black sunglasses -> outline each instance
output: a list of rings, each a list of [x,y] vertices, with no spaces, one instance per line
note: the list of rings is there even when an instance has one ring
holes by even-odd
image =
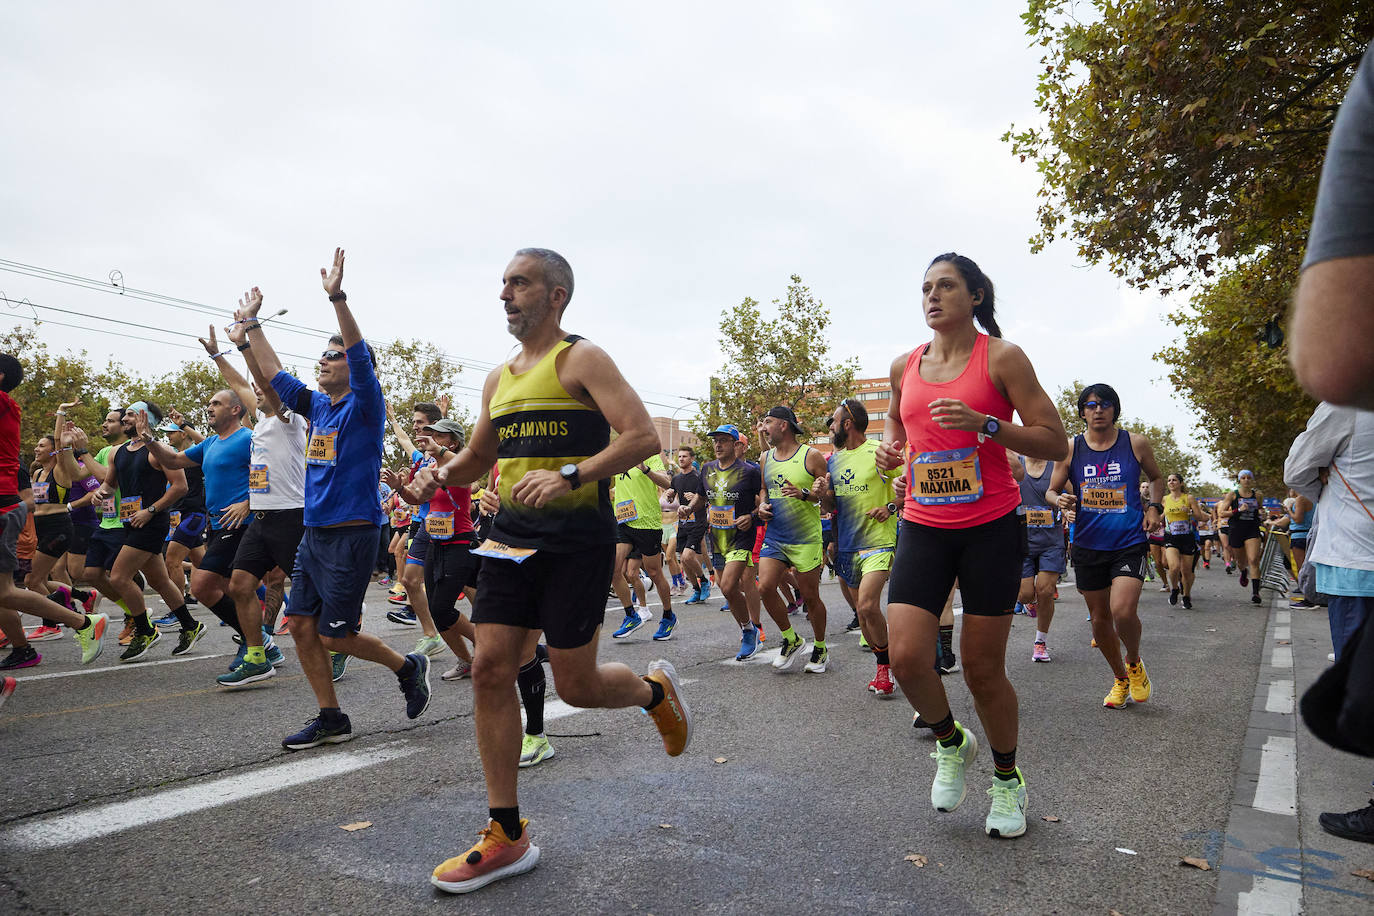
[[[330,349],[323,352],[322,359],[333,361],[346,358],[346,353],[336,349]]]

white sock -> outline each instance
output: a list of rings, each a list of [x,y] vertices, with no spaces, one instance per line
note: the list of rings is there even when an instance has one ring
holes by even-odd
[[[1036,642],[1047,643],[1047,632],[1036,630]]]

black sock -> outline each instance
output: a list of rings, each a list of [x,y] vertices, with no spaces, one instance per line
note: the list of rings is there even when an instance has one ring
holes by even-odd
[[[646,711],[652,710],[664,699],[665,693],[664,689],[661,684],[656,681],[645,678],[646,683],[650,686],[652,693],[652,698],[649,704],[647,704],[642,708]]]
[[[416,667],[416,661],[408,655],[404,659],[403,664],[400,669],[395,672],[398,678],[403,679],[410,677],[415,673]]]
[[[536,653],[535,658],[519,669],[517,681],[522,704],[526,713],[525,733],[532,735],[542,734],[544,730],[544,702],[546,678],[543,666]]]
[[[210,611],[219,619],[228,625],[243,638],[244,636],[238,617],[235,601],[226,594],[209,606]],[[185,613],[185,605],[180,609]],[[194,628],[194,620],[189,628]],[[187,611],[187,617],[191,616]]]
[[[74,587],[70,588],[70,592],[75,600],[83,604],[90,599],[92,593],[88,590],[81,589]]]
[[[880,647],[873,646],[873,651],[876,663],[880,665],[890,665],[888,650],[887,646]]]
[[[331,707],[327,708],[321,708],[319,718],[326,723],[335,723],[344,718],[340,708],[336,707]]]
[[[197,624],[196,620],[190,613],[185,604],[183,604],[171,612],[181,625],[184,630],[194,630]]]
[[[489,808],[489,818],[501,826],[508,839],[514,841],[519,839],[522,833],[518,806],[506,808]]]
[[[146,613],[132,617],[135,628],[135,632],[139,635],[144,636],[153,636],[156,632],[148,615]]]
[[[991,749],[995,768],[995,774],[998,778],[1006,780],[1016,778],[1016,751],[1014,747],[1010,752],[1000,752],[995,749]]]
[[[941,654],[952,654],[953,625],[939,627],[939,641]]]
[[[947,747],[955,747],[961,742],[962,738],[951,711],[943,718],[937,722],[931,723],[930,727],[934,735],[941,744]]]
[[[1250,583],[1252,588],[1252,594],[1258,597],[1260,590],[1260,582],[1256,579],[1252,578]]]

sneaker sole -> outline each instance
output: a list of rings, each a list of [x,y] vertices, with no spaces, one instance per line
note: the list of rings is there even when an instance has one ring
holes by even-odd
[[[785,670],[789,669],[799,654],[805,651],[807,647],[805,639],[803,639],[796,650],[789,655],[779,654],[778,658],[773,661],[773,667],[778,670]]]
[[[673,630],[669,630],[668,632],[660,634],[656,632],[652,640],[659,641],[666,641],[671,639],[673,635]]]
[[[275,669],[270,669],[269,671],[231,682],[226,682],[217,680],[217,684],[221,687],[230,690],[239,688],[271,678],[276,674]]]
[[[985,832],[990,838],[1007,839],[1020,837],[1026,833],[1026,826],[1023,822],[1019,830],[1011,832],[1002,832],[997,828],[990,828],[985,825]]]
[[[433,874],[429,877],[431,884],[441,890],[451,893],[459,894],[472,892],[498,880],[531,871],[537,864],[540,856],[539,847],[532,845],[519,859],[507,865],[481,876],[464,881],[454,882],[443,881]]]
[[[351,732],[346,734],[330,736],[313,742],[308,742],[296,744],[282,743],[283,748],[292,751],[309,749],[326,744],[332,744],[343,743],[351,740],[353,736]]]

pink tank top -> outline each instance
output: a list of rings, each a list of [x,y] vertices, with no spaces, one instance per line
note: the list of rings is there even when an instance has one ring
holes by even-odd
[[[939,398],[959,399],[974,410],[1006,422],[1012,420],[1013,407],[992,382],[988,370],[988,335],[979,333],[968,364],[957,378],[940,384],[922,380],[918,366],[930,343],[914,349],[903,372],[900,416],[907,438],[907,494],[903,509],[903,519],[924,525],[950,529],[967,528],[986,523],[1014,511],[1020,503],[1020,492],[1009,468],[1005,448],[990,439],[978,443],[978,433],[941,428],[932,420],[928,403]]]

